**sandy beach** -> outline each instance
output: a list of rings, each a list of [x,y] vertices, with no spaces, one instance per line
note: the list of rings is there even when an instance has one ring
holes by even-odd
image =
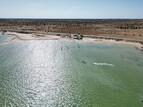
[[[39,40],[58,40],[73,41],[78,41],[88,43],[101,44],[112,45],[116,44],[120,45],[121,44],[134,46],[135,48],[143,50],[142,49],[143,45],[141,43],[135,42],[123,41],[125,40],[120,41],[107,39],[106,38],[104,39],[92,38],[88,37],[84,37],[83,40],[77,40],[69,38],[65,38],[60,36],[45,34],[37,34],[39,33],[35,34],[37,33],[33,34],[34,33],[28,34],[13,32],[7,32],[4,34],[9,35],[13,36],[13,37],[10,41],[2,43],[0,45],[4,45],[16,42],[24,41]]]

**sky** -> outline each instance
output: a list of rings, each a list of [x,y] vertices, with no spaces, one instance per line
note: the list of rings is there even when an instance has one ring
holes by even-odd
[[[0,0],[0,18],[63,18],[72,19],[70,18],[77,19],[91,19],[118,18],[134,18],[138,19],[143,18],[143,0]]]

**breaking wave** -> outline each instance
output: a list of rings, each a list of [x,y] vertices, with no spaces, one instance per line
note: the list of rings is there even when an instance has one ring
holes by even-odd
[[[114,67],[114,65],[109,63],[100,63],[94,62],[96,63],[92,63],[95,65],[100,66],[109,66]]]

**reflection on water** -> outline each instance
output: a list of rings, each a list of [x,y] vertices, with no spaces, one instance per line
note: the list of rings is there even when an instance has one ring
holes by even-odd
[[[78,105],[80,105],[80,97],[76,93],[76,85],[70,76],[71,71],[68,71],[68,66],[70,66],[70,63],[66,60],[69,56],[70,55],[70,51],[61,50],[61,47],[63,47],[61,43],[49,41],[44,43],[43,42],[31,42],[27,44],[21,45],[19,44],[8,47],[5,47],[6,51],[8,51],[8,54],[4,54],[4,51],[1,51],[5,58],[4,59],[0,68],[1,77],[0,77],[2,89],[1,94],[1,104],[3,107],[6,103],[7,106],[33,106],[33,105],[38,107],[41,106],[48,106],[55,107],[59,105],[60,106],[65,106],[69,105],[70,106],[75,105],[75,101],[79,102]],[[9,48],[8,50],[6,49]],[[64,64],[69,64],[67,65]]]
[[[0,107],[65,107],[116,107],[129,107],[133,106],[136,107],[140,107],[143,105],[141,101],[141,96],[143,96],[143,86],[142,71],[143,67],[139,66],[136,62],[131,59],[128,59],[128,51],[131,55],[135,55],[137,59],[140,63],[143,63],[143,59],[142,54],[139,54],[134,48],[126,46],[111,46],[107,48],[102,48],[102,45],[82,43],[78,42],[58,40],[59,41],[54,41],[31,41],[14,43],[11,45],[6,45],[0,46]],[[116,66],[112,67],[106,66],[97,66],[94,65],[95,62],[107,62]],[[107,47],[104,44],[103,47]]]

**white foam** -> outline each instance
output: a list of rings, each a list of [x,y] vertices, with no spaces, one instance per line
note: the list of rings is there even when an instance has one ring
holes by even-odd
[[[99,66],[109,66],[114,67],[114,65],[113,64],[105,63],[100,63],[99,63],[96,62],[92,64]]]

